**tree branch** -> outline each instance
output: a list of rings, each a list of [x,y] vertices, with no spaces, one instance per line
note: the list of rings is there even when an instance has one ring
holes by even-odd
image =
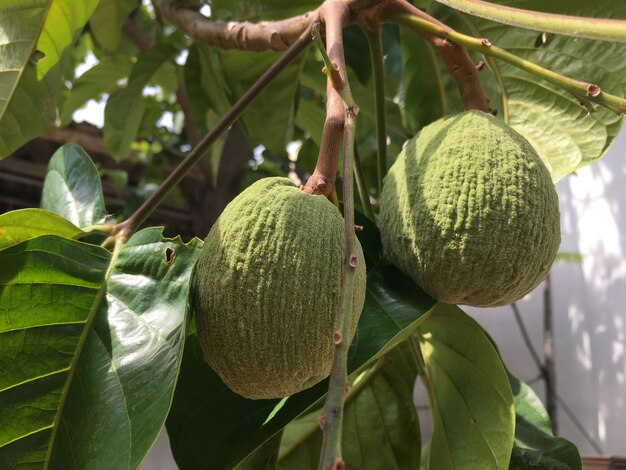
[[[436,0],[439,2],[460,11],[476,16],[512,26],[545,32],[609,41],[626,42],[626,21],[616,19],[594,18],[548,13],[528,10],[495,4],[480,0]]]
[[[245,21],[231,21],[227,22],[211,20],[196,11],[180,7],[158,0],[157,5],[162,14],[168,18],[193,38],[202,42],[224,49],[239,49],[253,51],[273,50],[278,51],[284,51],[297,40],[305,30],[309,29],[312,23],[319,19],[319,9],[297,16],[283,20],[275,21],[263,21],[256,23]]]

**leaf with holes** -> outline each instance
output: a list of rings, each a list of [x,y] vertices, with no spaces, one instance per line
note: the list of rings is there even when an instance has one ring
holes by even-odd
[[[182,356],[187,303],[191,274],[200,250],[200,242],[196,239],[186,246],[178,239],[163,239],[160,228],[149,228],[136,233],[123,248],[112,267],[105,297],[100,305],[77,366],[77,376],[81,379],[71,382],[61,428],[51,463],[57,469],[72,463],[74,468],[83,468],[93,459],[96,449],[100,449],[97,458],[109,468],[124,469],[136,469],[156,439],[165,421],[170,405]]]
[[[67,0],[63,1],[47,0],[3,0],[0,9],[0,158],[5,157],[31,138],[51,128],[57,119],[56,98],[61,85],[63,69],[68,65],[70,48],[98,4],[98,0]]]

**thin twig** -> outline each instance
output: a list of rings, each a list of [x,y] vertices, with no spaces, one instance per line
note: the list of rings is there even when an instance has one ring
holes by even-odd
[[[436,0],[439,2],[460,11],[476,16],[512,26],[545,32],[617,42],[626,42],[626,20],[582,17],[534,11],[495,4],[480,0]]]
[[[251,87],[246,92],[219,121],[215,126],[198,144],[177,167],[163,182],[155,192],[126,220],[118,224],[118,228],[127,236],[133,233],[154,210],[158,205],[181,180],[185,175],[203,156],[213,142],[236,121],[239,116],[245,109],[276,76],[310,44],[311,40],[310,30],[305,32]]]
[[[582,102],[592,102],[604,106],[619,115],[626,114],[626,99],[604,92],[598,85],[577,80],[552,71],[519,57],[493,45],[488,39],[471,37],[457,32],[449,28],[443,28],[431,22],[410,14],[390,11],[386,14],[386,18],[397,23],[415,30],[427,32],[481,53],[504,61],[527,72],[535,75],[551,83],[572,94]]]

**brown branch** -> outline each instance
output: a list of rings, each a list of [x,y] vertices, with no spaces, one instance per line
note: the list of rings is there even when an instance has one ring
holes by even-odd
[[[327,80],[327,92],[326,117],[323,129],[319,156],[313,173],[308,179],[305,185],[301,187],[305,192],[312,194],[322,194],[328,197],[334,189],[338,166],[338,157],[341,146],[345,120],[345,115],[343,102],[340,95],[333,86],[331,80]]]
[[[279,51],[285,50],[298,39],[303,32],[319,17],[319,9],[297,16],[283,20],[273,21],[263,21],[256,23],[245,21],[213,21],[196,11],[178,7],[172,4],[159,1],[157,5],[162,14],[168,18],[193,38],[202,42],[224,49],[240,49],[252,51],[274,50]]]

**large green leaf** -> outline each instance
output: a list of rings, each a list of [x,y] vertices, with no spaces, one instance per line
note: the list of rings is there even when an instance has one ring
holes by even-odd
[[[207,469],[231,468],[310,406],[326,393],[328,383],[324,381],[309,389],[283,400],[247,400],[228,390],[219,378],[203,360],[202,352],[194,335],[188,339],[172,408],[167,421],[168,433],[175,458],[180,468]],[[412,281],[395,268],[381,263],[380,258],[380,241],[376,227],[362,218],[359,223],[366,227],[359,235],[365,254],[369,272],[365,305],[349,354],[349,368],[352,373],[385,353],[405,339],[423,319],[434,303],[414,285]]]
[[[104,291],[105,273],[109,264],[110,254],[102,248],[52,235],[46,235],[28,240],[0,251],[0,358],[0,468],[45,468],[56,437],[60,436],[61,412],[67,401],[67,391],[72,380],[76,375],[76,360],[89,330],[89,325]]]
[[[80,76],[74,83],[69,94],[63,103],[61,114],[61,123],[64,125],[71,121],[73,113],[90,99],[95,99],[105,92],[110,94],[118,88],[117,81],[128,76],[131,69],[132,63],[129,56],[121,55],[112,55],[103,57],[98,64],[93,67]]]
[[[620,130],[623,119],[600,106],[591,116],[575,97],[536,77],[505,62],[487,58],[487,67],[481,74],[481,80],[491,100],[491,106],[498,109],[498,115],[529,140],[536,149],[551,172],[553,180],[557,181],[567,174],[600,158],[606,151]],[[550,35],[544,45],[538,32],[515,28],[462,14],[456,16],[444,7],[437,5],[434,10],[447,22],[474,36],[487,38],[494,44],[520,57],[567,76],[597,84],[605,91],[621,96],[626,96],[626,85],[623,78],[626,73],[626,61],[615,58],[626,57],[626,44]],[[540,0],[507,1],[498,2],[527,9],[574,15],[626,18],[626,3],[603,0],[591,2],[580,0],[558,0],[547,2]]]
[[[440,60],[433,48],[423,39],[414,33],[403,28],[400,34],[401,40],[402,82],[404,91],[402,95],[402,114],[404,126],[410,135],[415,135],[422,127],[447,114],[452,114],[463,110],[463,106],[458,93],[449,83],[450,79],[442,69],[439,63]]]
[[[137,8],[138,4],[137,0],[105,0],[100,2],[89,22],[90,29],[91,33],[98,44],[105,50],[112,51],[116,51],[119,47],[122,36],[122,26],[126,18],[133,9]]]
[[[544,470],[558,469],[563,470],[582,470],[582,464],[580,455],[575,445],[565,439],[553,436],[549,417],[541,402],[532,389],[526,384],[509,374],[509,379],[513,393],[516,414],[515,445],[512,452],[510,470],[523,470],[529,468]]]
[[[342,453],[347,468],[370,469],[419,469],[421,445],[419,424],[413,398],[413,387],[417,372],[416,362],[411,355],[411,344],[406,341],[389,352],[356,377],[346,397],[343,422]],[[290,423],[284,430],[278,461],[280,470],[317,470],[322,441],[322,434],[317,419],[322,410],[316,410]]]
[[[242,115],[241,120],[246,134],[256,143],[260,143],[274,153],[280,155],[286,154],[285,147],[292,137],[295,111],[295,98],[302,65],[306,56],[306,51],[302,57],[284,69],[248,107]],[[271,65],[280,57],[280,53],[269,51],[261,52],[239,51],[220,51],[219,55],[221,62],[223,75],[232,92],[232,101],[240,98]]]
[[[433,419],[433,429],[428,466],[431,470],[488,469],[507,469],[513,446],[515,419],[512,394],[506,372],[498,354],[488,337],[476,322],[454,305],[437,304],[430,314],[418,328],[420,344],[426,368],[425,383],[428,389]]]
[[[5,157],[31,138],[45,131],[54,125],[57,118],[56,97],[60,87],[64,68],[67,64],[70,47],[98,4],[98,0],[3,0],[0,9],[0,157]]]
[[[176,54],[178,49],[168,42],[161,42],[147,51],[140,54],[137,61],[133,66],[130,73],[127,86],[114,92],[107,101],[105,108],[104,141],[113,156],[118,159],[126,158],[140,127],[146,106],[146,102],[142,92],[144,88],[155,75],[162,65]]]
[[[91,159],[83,149],[76,144],[68,143],[59,148],[53,155],[48,166],[43,188],[41,206],[64,217],[78,227],[84,227],[102,222],[106,216],[106,212],[100,179],[96,168]]]
[[[16,210],[6,213],[0,215],[0,249],[43,235],[52,234],[67,238],[75,238],[83,233],[80,229],[62,217],[50,211],[34,208]]]
[[[76,379],[72,382],[62,414],[62,421],[51,463],[54,468],[101,468],[136,469],[156,439],[163,425],[171,403],[183,349],[187,301],[192,270],[200,250],[200,242],[196,239],[186,246],[178,239],[163,239],[160,228],[143,229],[134,235],[122,249],[112,267],[105,297],[101,303],[77,365]]]

